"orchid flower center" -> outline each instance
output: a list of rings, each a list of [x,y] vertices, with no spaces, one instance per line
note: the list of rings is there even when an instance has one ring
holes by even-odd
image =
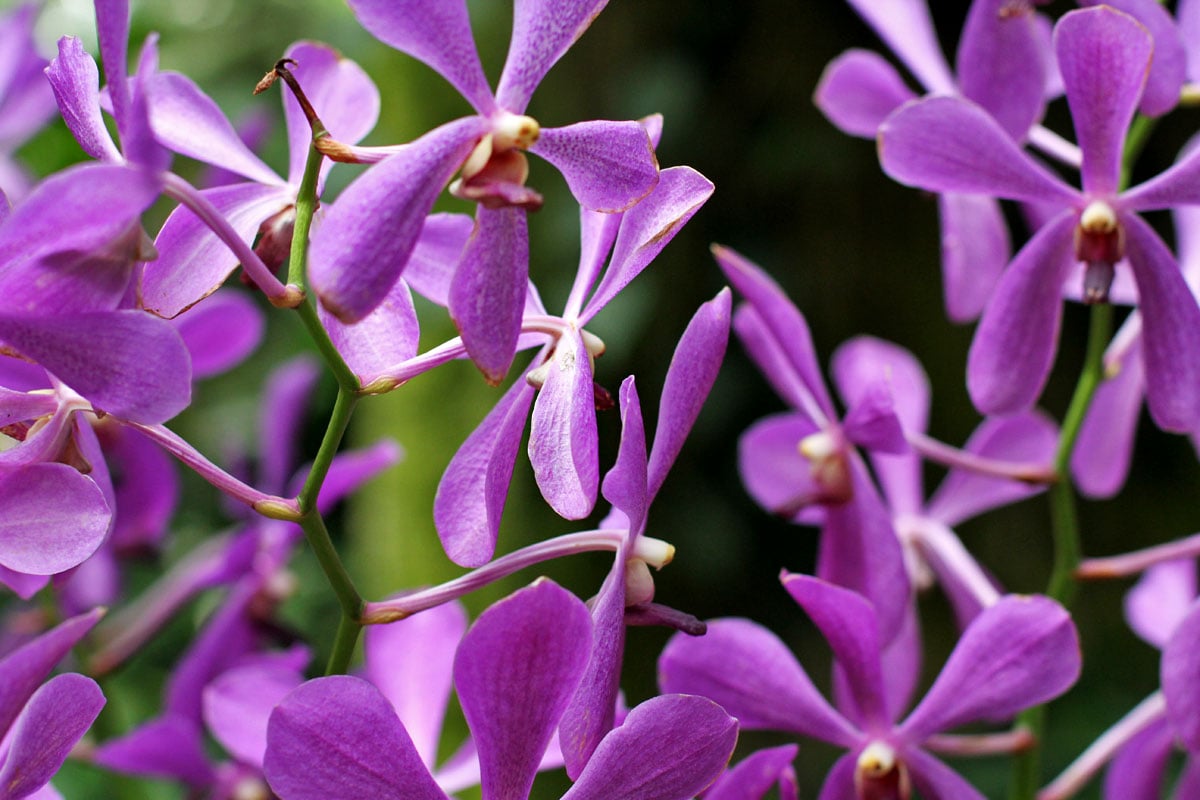
[[[459,178],[448,187],[451,194],[462,199],[475,200],[489,209],[515,206],[535,210],[542,205],[542,196],[524,185],[528,177],[528,161],[522,151],[535,144],[540,135],[540,125],[531,117],[504,112],[494,116],[492,130],[484,135],[464,163]]]
[[[626,606],[643,605],[652,601],[655,593],[654,578],[648,567],[652,566],[658,571],[673,560],[675,552],[674,546],[664,541],[650,537],[638,536],[635,541],[630,557],[626,562],[625,585],[625,598]]]
[[[805,436],[798,444],[799,454],[810,462],[810,475],[824,490],[823,502],[844,502],[849,500],[853,494],[849,468],[844,447],[839,437],[832,432],[824,430]]]
[[[1124,258],[1124,233],[1116,212],[1111,205],[1102,200],[1094,200],[1082,211],[1075,233],[1075,250],[1077,259],[1084,264],[1083,302],[1090,304],[1106,302],[1115,274],[1115,265]]]
[[[231,800],[269,800],[272,796],[268,787],[261,778],[253,776],[247,776],[240,779],[233,788],[230,796]]]
[[[561,360],[574,356],[564,351],[563,357],[558,355],[559,349],[556,344],[555,348],[542,364],[526,374],[526,380],[529,385],[537,389],[542,388],[548,375],[552,363],[558,362],[563,368],[569,368],[574,365],[566,364]],[[606,349],[605,343],[597,336],[584,329],[579,329],[579,334],[583,341],[584,347],[588,355],[590,364],[594,374],[595,359],[602,355]],[[554,320],[551,325],[539,326],[525,326],[525,330],[537,330],[552,334],[557,342],[568,327],[574,328],[574,324],[563,320]]]
[[[890,744],[877,740],[870,743],[862,750],[856,762],[854,779],[857,797],[861,800],[907,800],[911,795],[911,784],[906,766]]]

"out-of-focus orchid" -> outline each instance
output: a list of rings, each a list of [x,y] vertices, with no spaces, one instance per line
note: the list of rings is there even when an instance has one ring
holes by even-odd
[[[19,202],[30,190],[33,182],[24,168],[12,157],[14,152],[51,120],[56,110],[54,96],[46,82],[43,70],[47,62],[37,51],[33,34],[39,5],[32,1],[17,4],[0,17],[0,127],[0,188],[11,202]],[[8,205],[0,198],[0,205]]]

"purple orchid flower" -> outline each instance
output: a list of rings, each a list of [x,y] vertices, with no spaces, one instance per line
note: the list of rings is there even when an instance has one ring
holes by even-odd
[[[323,304],[344,322],[360,319],[381,303],[406,266],[427,213],[453,174],[462,171],[453,193],[479,202],[475,230],[455,269],[449,292],[449,309],[470,355],[489,381],[499,383],[509,367],[517,346],[528,275],[528,248],[525,208],[540,206],[541,196],[524,186],[527,169],[524,149],[542,156],[562,172],[571,191],[585,208],[611,213],[626,210],[647,194],[658,180],[657,166],[647,132],[636,122],[591,121],[546,130],[524,112],[537,84],[605,6],[607,0],[572,0],[568,3],[527,0],[516,4],[511,46],[496,94],[491,93],[474,45],[465,0],[409,0],[399,4],[377,0],[355,0],[350,6],[361,23],[380,40],[430,65],[462,93],[477,113],[445,125],[407,145],[370,152],[347,147],[355,160],[382,160],[347,189],[329,211],[325,225],[313,235],[311,280]]]
[[[200,192],[249,245],[260,234],[256,250],[268,267],[278,268],[290,251],[294,206],[313,136],[307,118],[290,92],[282,93],[290,150],[288,178],[280,177],[250,151],[215,103],[184,75],[170,72],[155,74],[149,82],[150,122],[159,141],[174,151],[242,175],[240,181]],[[238,258],[190,208],[180,205],[170,216],[155,241],[159,257],[146,265],[140,288],[141,303],[149,311],[169,318],[177,315],[219,287],[238,264]],[[322,121],[341,141],[356,142],[371,130],[379,114],[378,90],[357,64],[323,44],[302,41],[289,47],[284,57],[293,60],[292,72],[321,116]],[[332,164],[324,162],[318,182],[318,196]]]
[[[931,190],[985,193],[1018,200],[1053,200],[1061,209],[1020,252],[1002,278],[976,332],[968,363],[968,387],[975,406],[985,413],[1011,413],[1032,405],[1048,377],[1061,318],[1060,287],[1073,265],[1084,263],[1083,296],[1090,302],[1106,301],[1117,263],[1129,259],[1142,310],[1148,406],[1156,423],[1165,430],[1186,431],[1196,424],[1200,408],[1200,310],[1169,250],[1136,212],[1200,202],[1194,188],[1200,157],[1188,158],[1152,180],[1122,193],[1118,185],[1125,132],[1142,95],[1155,43],[1144,27],[1126,14],[1103,6],[1067,13],[1055,27],[1055,47],[1083,157],[1083,192],[1072,188],[1021,152],[996,122],[978,106],[958,98],[930,98],[903,107],[885,122],[880,134],[880,158],[886,172],[899,181]]]
[[[466,634],[455,655],[453,673],[460,701],[477,747],[484,800],[528,798],[537,769],[561,715],[584,672],[591,644],[591,621],[584,603],[544,578],[487,609]],[[265,769],[272,790],[284,800],[338,797],[370,797],[385,800],[446,800],[389,703],[372,684],[354,677],[328,677],[306,683],[286,697],[271,716]],[[632,710],[623,724],[606,737],[564,799],[573,800],[635,796],[659,800],[689,799],[715,779],[727,762],[736,741],[736,722],[709,700],[685,695],[655,697]]]
[[[25,169],[12,158],[13,153],[26,141],[45,126],[54,115],[56,108],[53,94],[46,83],[43,70],[47,62],[37,51],[33,35],[38,6],[36,2],[22,2],[0,17],[0,78],[0,186],[11,202],[19,202],[31,189],[33,182]]]
[[[667,692],[686,691],[710,697],[734,714],[743,728],[780,730],[820,739],[848,749],[827,776],[821,797],[908,797],[913,787],[924,797],[983,799],[982,795],[928,751],[933,750],[962,751],[963,743],[940,732],[974,721],[1006,719],[1025,708],[1048,701],[1069,688],[1081,672],[1078,636],[1067,612],[1047,597],[1006,596],[982,612],[967,628],[929,692],[902,722],[891,709],[891,671],[885,667],[881,622],[875,607],[863,596],[812,577],[784,572],[781,577],[786,589],[819,628],[833,650],[840,678],[837,709],[827,703],[783,642],[753,622],[737,619],[712,620],[705,637],[674,636],[659,660],[660,689]]]
[[[0,755],[0,785],[3,798],[58,797],[52,788],[45,788],[75,745],[92,724],[106,701],[95,680],[73,673],[62,674],[43,683],[48,673],[92,627],[103,613],[97,610],[72,618],[0,658],[0,737],[5,745]]]

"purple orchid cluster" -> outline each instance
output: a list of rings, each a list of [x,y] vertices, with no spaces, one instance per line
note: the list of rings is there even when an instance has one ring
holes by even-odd
[[[539,84],[605,8],[608,0],[514,0],[511,42],[494,90],[477,50],[466,0],[347,0],[352,17],[377,41],[427,65],[461,94],[471,111],[405,143],[365,144],[388,102],[363,67],[328,45],[305,40],[286,47],[253,92],[281,91],[287,170],[268,165],[255,142],[191,77],[159,68],[157,35],[147,36],[131,67],[129,0],[94,0],[99,62],[76,36],[62,36],[52,59],[38,55],[33,2],[0,17],[0,579],[8,591],[0,633],[0,800],[62,797],[50,782],[68,760],[98,783],[112,773],[167,782],[194,799],[262,800],[561,796],[573,800],[795,800],[970,800],[987,796],[962,758],[1008,756],[1012,800],[1058,800],[1079,795],[1102,769],[1108,799],[1200,796],[1200,535],[1105,559],[1085,559],[1077,495],[1107,499],[1125,484],[1143,400],[1156,427],[1200,440],[1200,397],[1200,148],[1191,143],[1165,172],[1130,186],[1148,128],[1180,106],[1200,101],[1200,0],[1086,0],[1052,20],[1031,0],[973,0],[950,67],[925,0],[850,0],[915,81],[911,85],[884,55],[855,49],[835,58],[816,87],[815,104],[843,132],[875,139],[885,174],[937,196],[946,315],[957,324],[979,319],[966,365],[966,391],[982,419],[960,447],[932,437],[933,383],[916,356],[896,343],[858,335],[831,353],[828,385],[807,319],[772,277],[732,247],[713,246],[717,270],[729,285],[692,313],[661,380],[605,375],[595,324],[711,197],[715,186],[691,166],[659,166],[663,116],[544,126],[528,112]],[[704,621],[655,583],[676,547],[655,534],[652,510],[718,376],[730,331],[787,409],[754,422],[737,440],[743,489],[770,516],[819,531],[813,575],[776,565],[782,588],[829,646],[798,653],[760,621],[728,616]],[[369,600],[344,560],[333,508],[404,457],[396,441],[344,447],[355,408],[452,362],[471,362],[497,398],[448,463],[431,498],[431,524],[458,577]],[[1079,579],[1140,574],[1125,607],[1132,631],[1162,652],[1159,686],[1050,781],[1042,773],[1049,704],[1073,687],[1085,669],[1075,618]],[[180,430],[210,380],[243,364],[280,317],[295,317],[315,351],[269,367],[257,398],[256,446],[207,455]],[[974,518],[1045,493],[1054,555],[1048,586],[1006,585],[954,529]],[[549,197],[530,184],[529,152],[552,165],[578,208],[579,261],[572,280],[552,273],[529,242]],[[1068,302],[1090,306],[1090,333],[1074,396],[1059,419],[1041,408]],[[522,449],[545,506],[576,529],[505,548],[503,518]],[[470,618],[470,595],[516,573],[588,551],[612,556],[603,579],[570,589],[541,576]],[[54,106],[86,160],[36,180],[9,157],[52,116]],[[657,667],[658,695],[627,703],[622,688],[629,625],[669,630]],[[160,699],[122,707],[119,677],[154,650],[172,649]],[[224,531],[182,536],[176,519],[192,477],[207,483]],[[314,558],[337,618],[295,621],[304,550]],[[944,657],[919,597],[936,586],[954,621]],[[443,308],[457,335],[431,345],[421,325]],[[810,739],[838,751],[820,768],[807,764]],[[564,303],[547,302],[536,283],[569,286]],[[1172,210],[1170,238],[1142,214]],[[1046,115],[1063,98],[1071,131]],[[322,379],[337,386],[332,406],[320,407]],[[311,419],[325,422],[317,445],[306,445]],[[164,567],[145,579],[146,555]],[[560,790],[538,774],[560,770]],[[810,675],[829,667],[824,690]]]

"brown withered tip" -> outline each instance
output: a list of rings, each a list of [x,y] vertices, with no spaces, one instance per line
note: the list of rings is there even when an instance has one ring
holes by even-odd
[[[297,62],[289,58],[281,58],[275,64],[256,85],[253,91],[253,95],[258,95],[267,90],[278,80],[282,72],[287,72],[287,65],[295,65]]]

